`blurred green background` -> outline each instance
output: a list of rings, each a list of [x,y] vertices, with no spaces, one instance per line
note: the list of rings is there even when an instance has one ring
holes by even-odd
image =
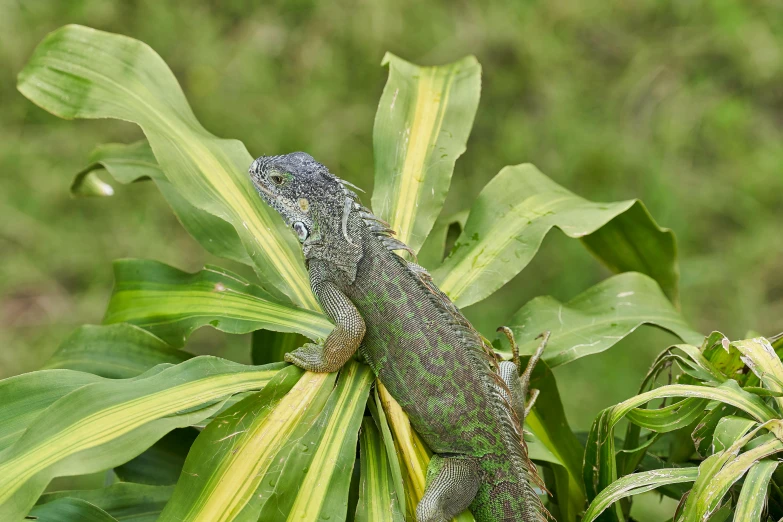
[[[133,36],[150,44],[173,69],[202,124],[216,135],[241,139],[253,155],[307,150],[340,176],[370,190],[372,185],[372,123],[387,72],[378,65],[386,50],[421,64],[443,63],[473,53],[483,65],[482,98],[467,152],[457,163],[446,211],[465,209],[484,184],[505,165],[531,161],[560,184],[594,201],[642,198],[659,224],[675,229],[680,244],[682,312],[702,332],[717,329],[736,339],[751,329],[770,336],[783,328],[783,240],[781,236],[783,175],[783,3],[770,1],[603,1],[562,0],[489,2],[397,0],[222,2],[0,0],[0,171],[0,378],[37,368],[77,324],[100,322],[112,283],[111,261],[121,257],[154,258],[191,271],[213,261],[181,228],[151,183],[119,187],[114,198],[74,200],[67,194],[70,182],[96,144],[112,141],[129,142],[143,137],[136,127],[111,121],[61,121],[29,103],[15,90],[15,76],[45,33],[70,22]],[[633,395],[653,356],[673,339],[667,334],[644,328],[608,352],[557,370],[558,377],[573,426],[585,430],[599,409]],[[543,293],[567,300],[608,275],[576,242],[553,231],[536,260],[499,294],[465,311],[486,335],[529,299]],[[203,329],[194,336],[191,350],[247,359],[249,340]]]

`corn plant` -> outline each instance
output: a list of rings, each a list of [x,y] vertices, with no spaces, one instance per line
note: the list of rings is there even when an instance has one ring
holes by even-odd
[[[256,195],[246,172],[253,158],[240,141],[215,137],[199,124],[171,70],[151,48],[133,39],[78,26],[67,26],[47,35],[19,75],[18,90],[36,104],[62,118],[112,118],[138,123],[147,139],[139,143],[99,145],[72,185],[74,195],[111,196],[112,187],[97,174],[107,173],[118,183],[152,179],[188,233],[211,254],[249,266],[254,275],[248,278],[213,265],[191,274],[152,260],[120,260],[115,263],[115,286],[103,323],[77,328],[41,370],[0,381],[0,520],[16,520],[29,514],[39,520],[156,520],[165,521],[326,520],[409,521],[424,488],[429,454],[400,409],[363,363],[351,362],[337,374],[307,373],[281,362],[283,353],[310,339],[324,338],[331,328],[311,292],[298,244],[280,219]],[[532,354],[540,332],[551,330],[551,340],[532,384],[542,392],[528,423],[530,456],[545,470],[548,508],[563,522],[577,521],[586,504],[582,479],[582,446],[568,426],[551,368],[607,349],[645,322],[669,330],[688,343],[700,343],[703,336],[689,327],[676,310],[678,275],[674,234],[658,226],[640,202],[594,203],[572,193],[527,163],[503,168],[479,194],[464,220],[442,213],[456,159],[464,152],[479,100],[481,68],[473,56],[443,66],[421,67],[389,54],[382,61],[390,70],[374,123],[374,211],[391,224],[458,307],[477,303],[499,289],[526,267],[554,226],[581,243],[615,275],[565,303],[543,296],[500,319],[514,331],[523,354]],[[229,334],[253,333],[253,366],[209,356],[194,356],[185,350],[191,332],[206,325]],[[45,491],[52,478],[107,470],[108,487],[87,491]],[[448,228],[462,230],[453,249],[445,252]]]
[[[731,342],[722,334],[714,332],[698,347],[687,344],[672,346],[658,357],[643,384],[639,395],[603,411],[595,421],[589,435],[585,455],[584,476],[588,497],[592,501],[582,521],[627,521],[630,504],[626,498],[654,489],[679,501],[673,520],[680,522],[717,521],[757,522],[780,519],[783,514],[783,494],[775,456],[783,450],[783,365],[777,352],[783,345],[778,338],[776,347],[763,337]],[[621,451],[616,450],[614,428],[623,417],[629,421]],[[681,370],[674,384],[655,387],[656,379],[674,366]],[[678,398],[676,402],[653,409],[646,407],[652,400]],[[683,487],[687,483],[694,483],[690,489]]]

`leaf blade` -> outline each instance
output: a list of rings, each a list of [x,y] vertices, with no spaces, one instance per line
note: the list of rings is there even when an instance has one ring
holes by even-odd
[[[691,344],[700,344],[704,336],[692,329],[663,294],[655,281],[643,274],[628,272],[611,277],[581,293],[566,303],[562,303],[549,296],[538,297],[525,304],[509,321],[509,326],[513,331],[521,352],[532,354],[538,345],[538,335],[547,330],[552,332],[543,358],[551,368],[566,364],[578,358],[607,350],[612,346],[644,324],[650,324],[669,331]]]
[[[99,381],[76,389],[54,403],[34,420],[20,438],[0,453],[0,519],[12,520],[24,514],[35,501],[51,478],[63,474],[77,474],[98,471],[118,465],[139,454],[173,428],[188,426],[210,415],[223,399],[237,392],[263,388],[282,366],[250,367],[203,355],[175,366],[157,367],[138,378]]]
[[[239,276],[221,268],[209,266],[195,274],[186,273],[164,264],[148,260],[120,260],[115,263],[115,288],[104,319],[105,324],[127,322],[148,330],[173,346],[180,347],[194,329],[208,324],[226,333],[246,333],[259,329],[273,329],[285,332],[299,332],[313,339],[325,338],[332,329],[331,323],[320,313],[295,307],[278,301],[258,287],[249,283]]]
[[[247,250],[260,277],[301,306],[317,310],[317,303],[310,290],[308,277],[301,260],[300,249],[278,216],[258,198],[246,172],[253,159],[241,143],[217,138],[206,131],[195,118],[174,75],[161,58],[147,45],[132,38],[69,24],[49,34],[38,46],[18,77],[17,89],[26,97],[49,112],[64,118],[113,118],[135,122],[142,128],[168,181],[192,205],[231,223]]]
[[[609,264],[609,269],[647,273],[659,282],[670,296],[675,297],[677,277],[673,232],[658,227],[646,212],[636,213],[631,209],[642,204],[634,200],[606,204],[587,201],[557,184],[530,164],[506,167],[485,186],[474,203],[464,229],[450,255],[441,266],[433,271],[433,277],[441,289],[460,307],[471,305],[487,297],[524,269],[538,250],[544,237],[555,226],[570,237],[583,239],[593,234],[604,234],[600,231],[615,220],[640,222],[645,233],[637,238],[618,235],[615,241],[628,240],[612,248],[597,246],[593,252]],[[643,262],[625,257],[620,253],[620,248],[637,253]],[[659,266],[664,267],[659,271],[650,268]]]
[[[420,67],[387,53],[381,64],[389,66],[389,78],[382,95],[376,115],[373,136],[375,163],[375,188],[371,203],[376,214],[389,222],[397,232],[399,238],[417,252],[429,233],[443,205],[449,186],[455,161],[464,151],[478,104],[480,92],[480,66],[474,57],[469,56],[451,64],[433,67]]]

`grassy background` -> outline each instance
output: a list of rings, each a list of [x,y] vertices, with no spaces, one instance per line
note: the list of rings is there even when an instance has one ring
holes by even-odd
[[[3,181],[0,201],[0,378],[36,368],[76,324],[100,322],[112,283],[111,260],[121,257],[151,257],[191,271],[213,261],[186,235],[150,183],[119,187],[114,198],[72,200],[67,187],[95,144],[111,141],[129,142],[142,137],[137,128],[113,121],[61,121],[29,103],[15,89],[15,76],[44,34],[66,23],[79,23],[140,38],[159,52],[177,75],[199,119],[217,136],[241,138],[253,155],[306,150],[345,178],[369,190],[372,184],[372,121],[387,72],[378,66],[385,50],[423,64],[448,62],[471,52],[483,65],[482,99],[467,153],[457,163],[447,210],[466,208],[478,190],[505,165],[530,161],[569,189],[593,200],[643,199],[659,223],[676,230],[681,258],[683,313],[702,332],[718,329],[735,338],[752,329],[770,335],[783,328],[783,243],[781,239],[783,167],[783,5],[774,1],[592,2],[573,0],[508,2],[314,1],[223,2],[0,0],[0,169]],[[667,335],[645,328],[609,352],[559,369],[558,375],[573,425],[584,430],[599,409],[633,394],[653,355],[672,339]],[[502,292],[466,312],[481,330],[491,332],[527,300],[544,293],[568,300],[608,274],[577,244],[554,232],[534,262]],[[248,340],[203,330],[193,337],[192,350],[246,358]]]

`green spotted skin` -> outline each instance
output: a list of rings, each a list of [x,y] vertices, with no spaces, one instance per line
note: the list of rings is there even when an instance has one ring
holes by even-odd
[[[359,353],[408,415],[412,425],[434,453],[442,455],[463,455],[477,458],[483,471],[482,484],[470,507],[478,522],[513,521],[535,522],[540,519],[534,504],[540,502],[530,484],[530,468],[507,404],[500,399],[496,390],[497,375],[482,347],[477,332],[460,328],[455,311],[463,323],[469,324],[436,288],[436,294],[405,261],[390,251],[372,233],[364,232],[362,242],[364,250],[354,282],[341,288],[357,308],[365,321],[366,331]]]

